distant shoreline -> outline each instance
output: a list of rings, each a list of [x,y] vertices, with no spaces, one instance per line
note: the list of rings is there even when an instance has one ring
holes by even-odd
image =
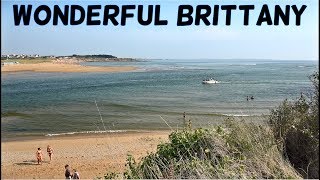
[[[78,72],[78,73],[85,72],[124,72],[136,70],[138,68],[131,66],[105,66],[101,67],[95,66],[87,66],[79,65],[78,63],[74,62],[66,63],[62,61],[55,61],[53,62],[48,62],[32,63],[24,64],[20,63],[14,64],[6,64],[2,65],[1,69],[1,73],[25,72],[29,71],[36,72],[65,72],[69,73]]]

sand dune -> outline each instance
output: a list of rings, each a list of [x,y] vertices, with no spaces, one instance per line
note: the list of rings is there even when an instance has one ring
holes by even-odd
[[[64,165],[69,164],[72,168],[76,168],[80,174],[81,178],[90,179],[100,176],[101,177],[105,174],[112,171],[123,171],[128,152],[138,158],[144,155],[148,152],[155,151],[156,147],[159,142],[167,140],[169,132],[161,131],[155,132],[132,132],[83,136],[47,137],[43,139],[37,140],[2,142],[2,148],[1,155],[2,159],[1,164],[1,179],[15,179],[19,178],[28,179],[38,178],[45,179],[64,179]],[[38,166],[35,157],[35,153],[38,147],[41,147],[44,155],[44,163]],[[46,147],[49,143],[54,151],[52,163],[47,162],[49,158],[46,152]]]
[[[69,64],[49,63],[39,63],[35,64],[16,64],[4,65],[1,69],[1,73],[12,72],[30,71],[37,72],[116,72],[131,71],[136,69],[135,67],[129,66],[111,66],[105,67],[99,66],[85,66],[77,64]]]

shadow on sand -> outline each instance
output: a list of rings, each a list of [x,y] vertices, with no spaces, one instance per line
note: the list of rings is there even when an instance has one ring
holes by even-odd
[[[37,161],[35,160],[28,160],[24,161],[20,163],[15,163],[15,165],[38,165]],[[50,162],[44,161],[41,162],[44,163],[48,163]]]

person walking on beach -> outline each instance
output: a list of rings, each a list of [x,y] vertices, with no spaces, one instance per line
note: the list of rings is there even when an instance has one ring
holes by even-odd
[[[41,149],[42,148],[37,148],[39,149],[36,151],[36,156],[38,164],[39,166],[42,162],[43,155]]]
[[[73,169],[73,172],[72,179],[80,179],[80,176],[76,169]]]
[[[69,165],[65,165],[65,178],[69,180],[71,179],[72,175],[70,170],[70,166]]]
[[[53,149],[52,148],[49,144],[47,147],[47,151],[50,161],[52,160]]]

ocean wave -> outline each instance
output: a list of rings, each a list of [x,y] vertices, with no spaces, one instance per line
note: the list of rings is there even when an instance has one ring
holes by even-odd
[[[50,136],[48,137],[55,136],[67,135],[82,134],[95,134],[108,133],[112,133],[127,132],[126,130],[108,130],[104,131],[87,131],[71,132],[59,133],[47,134],[44,136]]]

